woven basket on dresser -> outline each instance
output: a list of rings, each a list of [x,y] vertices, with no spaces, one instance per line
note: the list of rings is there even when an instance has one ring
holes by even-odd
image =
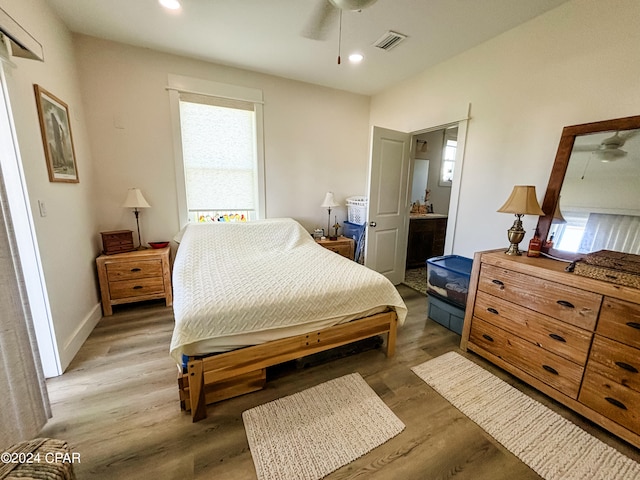
[[[587,255],[581,260],[576,263],[574,272],[579,275],[630,287],[640,289],[640,255],[630,254],[605,250],[601,250]]]
[[[13,461],[0,463],[0,480],[34,479],[59,480],[76,480],[72,462],[66,461],[54,461],[64,455],[71,455],[67,442],[61,440],[45,438],[39,438],[16,444],[8,448],[5,452],[17,458],[25,457],[29,463],[14,463]]]

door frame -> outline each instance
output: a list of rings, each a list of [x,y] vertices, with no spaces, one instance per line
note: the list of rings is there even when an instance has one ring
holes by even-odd
[[[0,160],[6,193],[9,213],[15,235],[25,291],[25,300],[29,307],[37,344],[39,357],[45,378],[60,376],[63,372],[53,322],[53,318],[48,298],[43,266],[41,261],[25,176],[22,164],[5,73],[5,67],[0,59],[0,124],[2,145],[1,149],[3,154]]]
[[[444,254],[449,255],[453,253],[453,249],[455,237],[458,212],[461,183],[465,153],[466,140],[468,128],[469,117],[461,120],[426,128],[411,132],[411,141],[412,155],[410,164],[409,181],[412,182],[414,171],[413,164],[415,159],[415,155],[413,151],[416,136],[457,126],[458,131],[455,167],[451,188],[446,234],[445,239]],[[406,216],[410,215],[407,211]]]

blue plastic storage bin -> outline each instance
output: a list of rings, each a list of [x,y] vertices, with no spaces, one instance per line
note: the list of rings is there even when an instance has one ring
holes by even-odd
[[[364,244],[364,240],[366,225],[361,225],[346,221],[344,221],[343,226],[343,236],[354,239],[355,241],[355,251],[354,260],[359,263],[362,263],[360,262],[363,252]]]
[[[460,335],[462,332],[464,322],[465,310],[448,302],[441,300],[434,296],[428,296],[428,317],[452,331]]]
[[[427,260],[427,290],[429,294],[433,294],[465,309],[466,304],[471,271],[473,260],[465,257],[454,255],[448,255],[446,256],[434,257]]]

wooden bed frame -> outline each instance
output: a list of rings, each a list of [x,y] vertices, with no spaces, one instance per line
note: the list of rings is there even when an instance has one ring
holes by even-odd
[[[196,422],[207,417],[207,405],[219,401],[262,389],[266,381],[266,368],[281,363],[382,334],[387,334],[386,354],[388,358],[395,354],[397,323],[396,311],[388,311],[360,319],[304,334],[272,341],[262,344],[243,348],[200,359],[190,358],[186,373],[179,372],[178,382],[181,408],[191,412],[192,421]]]

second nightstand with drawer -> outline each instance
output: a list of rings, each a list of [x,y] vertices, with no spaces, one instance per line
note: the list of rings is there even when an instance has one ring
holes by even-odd
[[[112,315],[112,306],[115,305],[164,298],[167,306],[172,306],[172,293],[170,263],[170,246],[160,249],[150,249],[112,255],[101,255],[96,259],[104,316]]]
[[[343,236],[339,236],[336,240],[325,239],[321,239],[315,240],[318,244],[325,248],[341,255],[354,261],[355,245],[354,240]]]

